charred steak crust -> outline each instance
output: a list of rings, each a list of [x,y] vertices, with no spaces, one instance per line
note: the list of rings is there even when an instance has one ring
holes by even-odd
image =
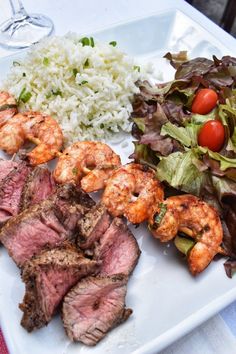
[[[137,263],[141,253],[139,246],[136,239],[132,233],[127,226],[126,222],[122,218],[115,217],[109,227],[106,231],[101,237],[95,248],[94,255],[95,255],[95,259],[101,262],[101,267],[100,274],[105,274],[109,275],[118,273],[122,273],[128,275],[132,273]]]
[[[45,325],[49,322],[61,303],[64,296],[72,286],[76,284],[82,277],[96,273],[99,268],[97,262],[86,258],[73,246],[68,243],[66,243],[54,249],[43,251],[26,263],[22,271],[22,279],[25,283],[26,291],[23,301],[19,306],[23,313],[21,324],[26,330],[30,332]]]
[[[14,169],[18,166],[18,163],[14,161],[10,160],[8,160],[0,159],[0,182]]]
[[[73,239],[78,219],[84,215],[95,203],[91,198],[82,191],[72,185],[64,185],[59,187],[55,193],[48,199],[38,204],[31,207],[15,217],[11,218],[1,231],[0,236],[0,240],[7,249],[9,254],[13,259],[17,265],[21,266],[33,256],[41,251],[44,247],[48,247],[52,248],[60,244],[67,239]]]
[[[112,220],[112,219],[105,207],[101,204],[97,204],[82,218],[78,222],[78,231],[77,242],[78,246],[82,249],[87,249],[94,246],[96,241],[98,241],[100,238],[108,228]]]
[[[1,180],[0,185],[0,225],[5,223],[10,217],[18,214],[20,206],[20,202],[22,191],[24,187],[25,182],[28,176],[32,169],[32,168],[28,166],[25,162],[22,162],[13,167],[13,168],[7,175],[6,177]]]
[[[63,303],[62,318],[66,332],[70,339],[74,341],[79,341],[91,346],[94,345],[104,337],[109,330],[128,319],[133,310],[125,308],[126,285],[128,280],[127,276],[123,274],[117,274],[110,276],[99,276],[93,277],[91,276],[83,279],[75,286],[74,286],[66,296]]]
[[[91,208],[96,204],[94,200],[86,193],[81,189],[73,184],[65,184],[67,185],[58,186],[57,193],[58,197],[63,198],[67,200],[69,199],[75,203],[82,205],[85,209],[86,207],[88,212],[90,208]]]
[[[56,187],[51,171],[44,167],[35,167],[31,172],[28,177],[25,183],[22,193],[21,197],[20,210],[21,211],[28,208],[32,205],[36,204],[46,199],[55,192]]]

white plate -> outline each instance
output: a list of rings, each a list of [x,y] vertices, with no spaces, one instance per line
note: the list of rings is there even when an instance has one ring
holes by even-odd
[[[0,247],[0,311],[1,325],[11,354],[26,354],[30,353],[39,354],[110,353],[114,354],[119,353],[125,354],[136,353],[155,353],[198,325],[236,299],[236,277],[231,280],[226,277],[223,267],[223,260],[213,262],[203,274],[194,279],[189,273],[186,264],[179,256],[176,251],[170,244],[162,245],[151,237],[146,230],[145,225],[133,230],[143,254],[129,282],[126,302],[135,312],[128,321],[110,332],[105,339],[94,348],[89,348],[83,345],[70,343],[64,332],[59,316],[55,318],[47,327],[29,334],[20,326],[21,312],[18,308],[18,303],[22,300],[25,286],[21,283],[19,271],[4,249]],[[168,51],[188,50],[191,57],[202,56],[210,57],[213,53],[219,57],[229,53],[233,54],[231,48],[227,48],[227,44],[223,44],[210,33],[181,12],[173,10],[110,28],[96,33],[94,37],[107,41],[116,40],[120,48],[142,60],[150,60],[155,61],[157,68],[164,70],[164,79],[170,79],[174,72],[165,61],[159,58]],[[114,149],[122,155],[123,162],[127,162],[127,156],[133,151],[130,137],[127,146],[122,148],[120,144],[113,144]],[[4,77],[14,59],[19,56],[16,55],[0,60],[0,76]]]

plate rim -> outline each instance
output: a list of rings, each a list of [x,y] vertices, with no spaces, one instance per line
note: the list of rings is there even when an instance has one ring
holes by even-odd
[[[147,19],[159,15],[164,14],[173,13],[177,14],[178,12],[190,19],[203,29],[209,33],[220,42],[222,46],[228,49],[232,53],[236,52],[232,49],[235,47],[231,47],[228,42],[232,42],[231,44],[235,46],[236,39],[204,15],[199,11],[187,3],[184,2],[184,4],[180,4],[178,3],[174,6],[170,6],[165,9],[153,11],[145,15],[132,17],[127,20],[116,21],[110,25],[99,26],[93,29],[90,28],[88,31],[79,31],[78,34],[82,36],[87,35],[95,35],[100,33],[104,31],[112,30],[123,25],[127,25]],[[26,53],[33,47],[39,43],[35,43],[30,47],[21,49],[9,54],[2,57],[0,55],[0,62],[5,59],[9,59],[19,54]],[[219,32],[223,37],[227,38],[227,44],[222,38],[216,38],[216,34],[215,31]],[[203,20],[199,22],[193,16],[195,14]],[[53,32],[51,36],[60,36]],[[65,35],[69,33],[76,33],[73,31],[68,31]],[[190,7],[191,11],[187,8]]]

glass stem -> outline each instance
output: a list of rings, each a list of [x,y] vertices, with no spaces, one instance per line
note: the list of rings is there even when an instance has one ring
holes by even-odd
[[[20,14],[24,16],[27,16],[27,13],[21,1],[22,0],[9,0],[11,6],[13,17],[18,14]]]

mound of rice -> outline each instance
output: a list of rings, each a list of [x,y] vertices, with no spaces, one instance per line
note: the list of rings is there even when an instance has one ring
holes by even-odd
[[[129,132],[131,127],[129,118],[132,111],[131,102],[134,94],[138,94],[139,90],[135,84],[137,80],[145,78],[145,70],[135,65],[134,60],[123,53],[115,47],[115,43],[107,44],[97,42],[86,45],[80,42],[80,36],[73,34],[69,34],[63,37],[52,37],[45,40],[31,49],[23,60],[14,63],[10,73],[4,83],[4,89],[13,93],[17,99],[22,92],[26,93],[25,103],[21,101],[20,110],[26,110],[30,109],[43,112],[51,115],[57,119],[61,126],[65,135],[67,143],[79,140],[105,140],[111,137],[115,132],[122,131]]]

